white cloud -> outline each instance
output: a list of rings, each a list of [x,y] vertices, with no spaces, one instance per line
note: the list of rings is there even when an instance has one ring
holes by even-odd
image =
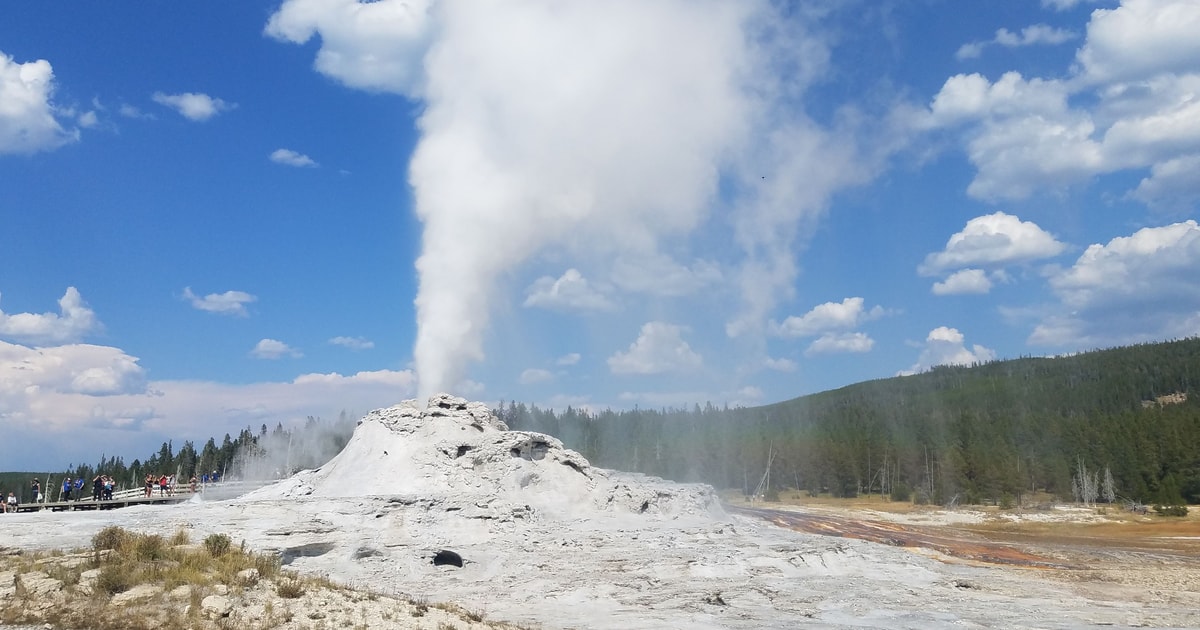
[[[918,373],[939,365],[969,365],[991,361],[996,358],[996,353],[992,350],[977,344],[968,349],[965,344],[965,337],[955,328],[942,326],[934,329],[928,334],[917,362],[907,370],[901,371],[898,375],[906,375]]]
[[[931,291],[936,295],[987,294],[993,286],[985,271],[980,269],[965,269],[949,275],[944,281],[934,283]]]
[[[79,394],[93,396],[142,393],[146,391],[145,375],[136,358],[128,355],[115,348],[85,344],[74,344],[35,348],[0,341],[0,410],[28,407],[43,394]]]
[[[943,251],[929,254],[919,268],[921,275],[933,275],[952,270],[975,266],[999,267],[1030,262],[1058,255],[1067,247],[1033,222],[1021,221],[1018,217],[1001,212],[969,219],[963,230],[951,236]]]
[[[875,341],[863,332],[840,333],[826,332],[811,343],[804,353],[808,356],[823,354],[850,353],[868,353],[873,347]]]
[[[771,327],[773,333],[780,336],[793,338],[811,336],[830,331],[852,329],[868,321],[884,316],[884,309],[878,305],[867,311],[864,306],[865,302],[862,297],[845,298],[841,303],[828,302],[817,306],[802,316],[789,316],[781,323],[773,323]]]
[[[1085,40],[1066,79],[1026,78],[1015,72],[1006,73],[993,83],[979,74],[951,76],[933,100],[925,123],[932,128],[952,128],[965,124],[965,151],[978,172],[968,188],[969,195],[984,200],[1021,199],[1042,191],[1056,191],[1091,181],[1096,176],[1132,169],[1146,169],[1200,152],[1200,102],[1194,97],[1200,87],[1200,38],[1193,36],[1200,28],[1200,4],[1192,0],[1125,0],[1118,8],[1093,11]],[[1009,35],[1008,40],[1024,41],[1025,36]],[[1045,31],[1030,38],[1049,38]]]
[[[578,364],[581,359],[581,355],[578,353],[569,353],[560,357],[556,361],[556,365],[563,366],[569,366]]]
[[[1043,7],[1052,8],[1057,11],[1064,11],[1073,8],[1079,4],[1096,3],[1102,0],[1042,0],[1041,3]]]
[[[329,344],[341,346],[355,351],[371,349],[375,346],[374,342],[361,337],[355,337],[337,336],[328,340]]]
[[[118,111],[119,115],[127,118],[136,119],[153,119],[156,117],[152,114],[141,111],[139,107],[125,103],[124,103],[119,106]]]
[[[212,437],[263,424],[292,426],[303,423],[308,416],[334,418],[342,411],[358,415],[375,408],[391,405],[415,393],[413,372],[385,370],[352,374],[304,374],[289,382],[265,382],[235,385],[208,381],[146,381],[138,360],[113,347],[78,345],[33,349],[0,342],[0,417],[4,422],[6,443],[39,445],[50,451],[30,447],[28,458],[21,459],[23,453],[9,449],[5,460],[18,468],[28,469],[51,462],[60,467],[71,461],[88,461],[96,456],[95,444],[104,444],[107,452],[127,458],[142,457],[166,440],[191,440],[198,444]]]
[[[38,344],[49,344],[76,341],[91,333],[99,331],[101,326],[94,313],[83,301],[81,295],[75,287],[68,287],[62,298],[58,302],[60,310],[59,314],[49,313],[38,314],[28,313],[6,314],[0,309],[0,337]]]
[[[1029,339],[1030,343],[1040,345],[1103,345],[1131,343],[1156,339],[1185,337],[1200,334],[1200,277],[1195,271],[1200,268],[1200,227],[1194,219],[1161,227],[1142,229],[1130,236],[1114,238],[1105,245],[1091,244],[1072,266],[1050,278],[1050,286],[1061,302],[1059,309],[1046,316],[1037,326]]]
[[[280,148],[271,153],[269,157],[270,161],[281,164],[296,167],[317,167],[318,163],[308,156],[286,148]]]
[[[1057,28],[1040,23],[1024,27],[1018,34],[1004,28],[998,29],[993,39],[988,41],[968,43],[962,46],[955,54],[958,59],[978,58],[986,46],[993,44],[1011,48],[1039,45],[1058,45],[1076,38],[1078,34],[1066,29]]]
[[[384,0],[364,3],[357,0],[286,0],[270,18],[265,30],[267,35],[281,41],[304,44],[316,35],[321,40],[314,66],[317,71],[350,87],[367,90],[411,94],[422,89],[420,61],[430,43],[433,3],[428,0]]]
[[[1154,164],[1149,177],[1143,178],[1137,187],[1129,196],[1161,211],[1176,213],[1185,213],[1196,207],[1200,200],[1200,178],[1195,175],[1200,172],[1200,152]]]
[[[527,297],[524,303],[524,307],[538,307],[559,310],[594,311],[609,310],[615,307],[606,297],[591,286],[578,270],[570,268],[558,279],[546,275],[538,279],[526,289]]]
[[[78,115],[77,122],[80,127],[89,129],[96,127],[99,123],[98,116],[95,111],[89,110]]]
[[[277,359],[285,357],[296,358],[303,356],[301,352],[291,347],[285,343],[274,339],[264,338],[257,343],[250,353],[251,357],[262,359]]]
[[[768,357],[764,362],[764,366],[772,370],[783,372],[794,372],[798,366],[795,361],[785,358],[776,358]]]
[[[615,285],[626,291],[645,293],[662,296],[682,296],[691,294],[713,284],[721,281],[723,275],[718,265],[709,261],[697,260],[689,267],[680,264],[666,255],[658,254],[650,254],[641,256],[623,256],[617,259],[612,269],[612,280]]]
[[[657,321],[644,324],[636,341],[631,344],[627,352],[617,352],[606,361],[613,374],[652,374],[690,370],[700,367],[703,361],[701,356],[692,350],[682,338],[683,327],[677,325]]]
[[[1193,73],[1200,70],[1200,39],[1195,34],[1200,31],[1200,5],[1194,0],[1123,0],[1117,9],[1096,9],[1088,26],[1086,44],[1076,53],[1083,77],[1091,82],[1137,81],[1163,73]]]
[[[53,150],[80,139],[78,130],[65,130],[55,116],[55,107],[51,100],[54,89],[54,79],[51,64],[44,59],[19,64],[0,50],[0,155],[7,153],[19,154]]]
[[[166,94],[162,92],[155,92],[152,96],[152,100],[159,104],[173,109],[186,118],[193,121],[205,121],[220,113],[234,109],[238,105],[201,93],[194,93]]]
[[[525,385],[540,383],[553,380],[554,374],[548,370],[535,368],[524,369],[520,375],[518,380],[520,384]]]
[[[201,297],[192,292],[191,287],[185,287],[182,297],[186,300],[195,308],[203,311],[244,317],[248,315],[245,305],[256,301],[257,297],[246,292],[230,290],[219,294],[214,293]]]

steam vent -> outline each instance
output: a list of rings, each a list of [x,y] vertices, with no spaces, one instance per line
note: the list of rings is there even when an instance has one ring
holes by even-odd
[[[540,433],[510,430],[485,404],[443,394],[433,395],[423,410],[414,399],[364,415],[344,450],[320,469],[302,472],[255,495],[274,494],[279,498],[309,496],[316,498],[389,497],[407,503],[439,502],[447,512],[458,511],[460,516],[503,520],[548,517],[574,517],[602,511],[643,514],[669,518],[684,515],[724,516],[714,492],[709,486],[694,484],[665,484],[656,479],[595,468],[580,454],[565,447],[559,439]]]

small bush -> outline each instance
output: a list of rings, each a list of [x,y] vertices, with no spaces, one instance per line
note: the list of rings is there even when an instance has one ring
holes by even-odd
[[[1157,514],[1161,516],[1166,516],[1183,517],[1188,515],[1188,508],[1183,505],[1155,505],[1154,509]]]
[[[227,553],[232,547],[232,540],[227,534],[211,534],[204,539],[204,545],[209,554],[214,558],[220,557]]]
[[[911,488],[906,483],[898,483],[893,486],[890,494],[890,498],[892,501],[903,502],[911,500],[912,492]]]
[[[135,540],[136,557],[140,560],[147,561],[154,561],[162,559],[165,555],[166,548],[166,542],[162,536],[155,534],[147,535],[137,536]]]
[[[178,529],[172,536],[169,541],[169,546],[180,546],[190,544],[190,539],[188,533],[182,529]]]
[[[95,585],[96,589],[109,595],[113,595],[128,590],[138,582],[133,567],[121,564],[110,564],[104,566],[97,577]]]
[[[295,599],[301,597],[305,591],[304,585],[297,579],[287,579],[280,581],[277,585],[276,592],[280,597],[288,599]]]
[[[1015,506],[1015,500],[1012,494],[1008,493],[1003,493],[999,500],[999,508],[1002,510],[1012,510]]]
[[[92,539],[92,543],[94,550],[98,551],[111,550],[117,550],[126,546],[132,538],[132,534],[128,531],[118,526],[107,526],[95,534]]]

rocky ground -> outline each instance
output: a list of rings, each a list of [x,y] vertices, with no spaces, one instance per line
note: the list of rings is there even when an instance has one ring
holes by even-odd
[[[425,409],[410,403],[368,414],[343,452],[327,465],[237,499],[89,513],[19,514],[0,519],[0,544],[25,550],[75,547],[108,524],[167,535],[180,528],[196,539],[223,532],[252,549],[279,554],[286,568],[351,587],[346,595],[322,595],[337,612],[304,627],[430,627],[467,622],[415,619],[394,601],[452,601],[484,620],[500,620],[538,628],[722,628],[865,627],[876,628],[1003,627],[1007,628],[1200,627],[1200,609],[1187,597],[1138,598],[1108,582],[1057,579],[1038,569],[991,565],[892,544],[794,531],[757,517],[724,512],[710,489],[598,470],[550,436],[506,430],[482,405],[436,396]],[[367,595],[388,599],[389,620],[359,612],[374,605]],[[438,551],[451,551],[463,558],[463,566],[432,563]],[[252,588],[247,599],[233,603],[233,610],[261,611]],[[303,623],[311,608],[294,611],[291,623]]]

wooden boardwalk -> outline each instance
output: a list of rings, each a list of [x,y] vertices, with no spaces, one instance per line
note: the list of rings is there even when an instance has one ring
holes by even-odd
[[[206,496],[210,499],[217,500],[231,498],[272,482],[270,481],[243,481],[235,480],[201,485],[195,493],[188,487],[177,488],[172,494],[161,496],[158,487],[154,488],[152,496],[146,498],[143,487],[114,492],[113,499],[96,501],[89,494],[77,500],[19,504],[16,512],[94,510],[104,510],[139,505],[176,504],[189,500],[195,495]]]
[[[60,511],[111,509],[146,504],[167,504],[183,502],[191,498],[193,493],[189,490],[183,490],[167,496],[158,496],[157,491],[151,498],[140,495],[119,497],[115,496],[110,500],[95,501],[90,496],[80,500],[19,504],[17,508],[17,512],[27,512],[47,510]]]

